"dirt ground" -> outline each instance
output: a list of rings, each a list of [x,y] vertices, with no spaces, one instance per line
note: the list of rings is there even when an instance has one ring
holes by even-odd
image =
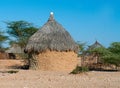
[[[18,61],[13,60],[12,62],[12,59],[10,64],[10,61],[5,61],[4,59],[3,63],[1,59],[0,62],[1,66],[0,73],[0,88],[120,88],[120,72],[106,72],[92,71],[85,73],[75,75],[69,74],[66,72],[62,72],[44,71],[27,70],[15,69],[6,69],[3,65],[7,63],[9,64],[7,65],[16,65],[14,64],[20,65],[21,63],[21,61],[16,60]],[[19,71],[16,73],[11,74],[6,72],[11,70]],[[3,67],[5,68],[2,68]]]

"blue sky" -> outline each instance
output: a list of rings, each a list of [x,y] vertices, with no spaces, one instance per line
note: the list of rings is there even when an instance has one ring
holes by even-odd
[[[3,30],[5,30],[5,26],[7,26],[2,22],[7,21],[13,21],[24,20],[30,22],[34,24],[38,27],[40,27],[48,20],[49,14],[52,10],[54,12],[54,16],[57,21],[69,32],[74,39],[76,41],[87,42],[88,46],[89,45],[93,43],[97,40],[102,44],[107,47],[108,47],[111,42],[115,42],[116,41],[120,42],[120,0],[0,0],[0,28]]]

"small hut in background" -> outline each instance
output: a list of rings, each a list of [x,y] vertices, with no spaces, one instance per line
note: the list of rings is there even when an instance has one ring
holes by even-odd
[[[8,55],[8,58],[11,59],[21,59],[20,54],[24,53],[23,49],[18,45],[17,44],[13,44],[9,49],[5,51]]]
[[[37,31],[36,33],[31,36],[25,49],[25,52],[29,54],[30,58],[30,68],[33,69],[45,70],[58,71],[71,71],[76,67],[77,63],[77,58],[78,46],[74,41],[68,32],[54,19],[52,11],[50,15],[50,16],[47,22],[47,23],[44,24],[42,28]]]
[[[7,58],[7,53],[5,53],[5,49],[4,51],[0,46],[0,59],[7,59],[8,57]]]
[[[82,55],[81,64],[83,66],[88,66],[89,67],[94,65],[95,64],[101,63],[100,62],[99,56],[94,53],[85,52],[83,56]],[[101,44],[100,44],[97,40],[95,43],[90,46],[89,45],[87,51],[90,51],[104,46]]]
[[[102,47],[104,46],[97,41],[95,41],[95,43],[90,46],[87,47],[89,47],[88,50],[92,50],[96,48]]]

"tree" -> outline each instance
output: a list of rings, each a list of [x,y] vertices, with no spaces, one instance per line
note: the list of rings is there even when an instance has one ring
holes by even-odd
[[[104,63],[105,64],[111,64],[116,66],[116,69],[120,64],[120,55],[111,53],[112,54],[107,54],[103,56],[102,55],[102,59]]]
[[[102,56],[110,53],[109,50],[103,47],[97,47],[99,48],[95,48],[91,50],[86,51],[88,52],[93,54],[93,53],[101,57]]]
[[[115,54],[120,54],[120,42],[113,42],[108,49],[110,49],[108,50]]]
[[[0,31],[0,48],[2,48],[3,41],[4,42],[9,38],[3,34],[5,33]]]
[[[102,56],[102,59],[103,63],[107,64],[111,64],[116,66],[116,70],[119,65],[120,67],[120,42],[113,42],[110,46],[109,48],[108,46],[108,49],[109,53],[106,53],[106,54]]]
[[[96,48],[90,49],[86,51],[88,54],[88,55],[92,55],[94,59],[94,57],[97,57],[97,63],[103,63],[104,62],[103,57],[105,55],[110,54],[109,50],[104,47],[100,47]]]
[[[25,47],[28,40],[30,36],[34,34],[38,29],[39,28],[34,27],[33,24],[30,23],[25,21],[12,21],[10,22],[6,22],[8,30],[7,33],[14,38],[11,38],[11,44],[14,43],[18,44],[21,48],[24,48]]]
[[[86,43],[85,43],[78,41],[77,42],[77,43],[79,47],[79,51],[78,56],[82,55],[84,53],[85,49]]]

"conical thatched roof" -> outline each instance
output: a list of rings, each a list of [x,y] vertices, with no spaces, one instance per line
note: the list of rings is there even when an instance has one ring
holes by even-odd
[[[95,43],[90,46],[89,45],[89,50],[101,47],[103,47],[102,44],[100,44],[97,40]]]
[[[9,49],[4,52],[8,53],[24,53],[22,48],[16,44],[13,44]]]
[[[53,16],[53,12],[52,14],[51,12],[50,17],[47,22],[47,23],[43,25],[43,27],[36,32],[36,33],[31,36],[25,49],[25,52],[42,52],[47,50],[56,51],[73,51],[77,52],[78,51],[78,47],[68,32],[56,21],[55,20]]]

